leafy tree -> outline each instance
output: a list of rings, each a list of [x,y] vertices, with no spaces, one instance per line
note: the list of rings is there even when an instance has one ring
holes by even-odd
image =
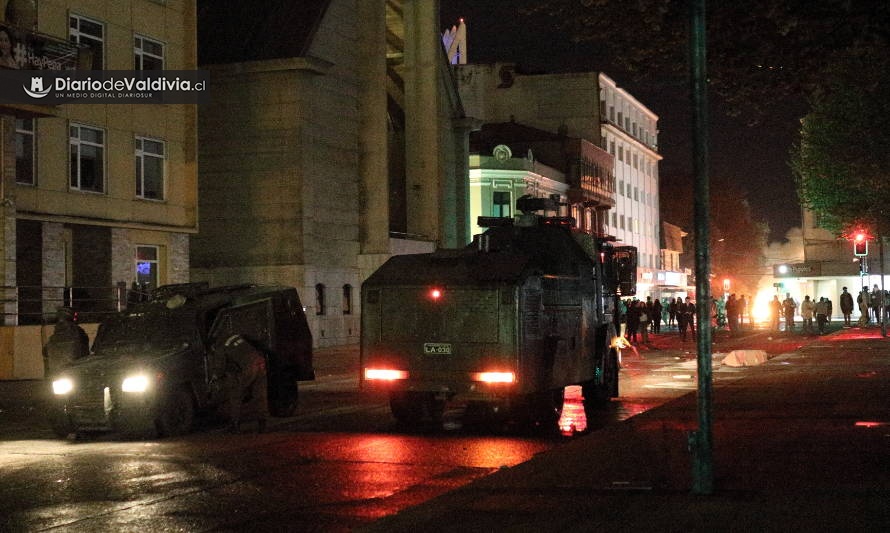
[[[709,90],[730,106],[730,112],[743,113],[754,123],[768,102],[806,96],[821,83],[821,76],[827,62],[850,48],[890,36],[890,2],[874,2],[859,0],[749,0],[742,2],[708,1],[707,12]],[[689,13],[688,2],[673,0],[550,0],[546,2],[520,0],[520,10],[540,21],[556,27],[579,43],[587,43],[615,61],[616,65],[644,80],[664,82],[666,77],[685,78],[687,67]]]
[[[715,178],[710,188],[710,241],[711,271],[715,276],[711,294],[722,294],[722,279],[729,277],[732,281],[732,293],[755,294],[765,263],[764,255],[769,230],[768,226],[754,216],[745,192],[737,182],[722,178]],[[680,226],[691,233],[685,242],[691,251],[694,241],[694,231],[691,206],[693,201],[691,186],[681,187],[672,193],[674,198],[662,205],[662,218]],[[690,251],[681,257],[684,268],[694,268],[694,254]]]
[[[811,110],[802,121],[800,141],[792,150],[792,164],[800,198],[804,206],[818,213],[821,227],[840,234],[854,226],[862,226],[882,236],[890,236],[890,135],[886,123],[890,107],[890,47],[886,43],[876,43],[850,50],[831,64],[819,90],[814,92],[810,100]]]

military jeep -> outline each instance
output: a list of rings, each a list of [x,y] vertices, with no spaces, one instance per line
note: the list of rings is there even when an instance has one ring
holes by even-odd
[[[155,290],[152,300],[131,307],[100,324],[89,356],[76,361],[51,376],[52,388],[50,424],[60,438],[75,433],[114,431],[141,435],[152,432],[160,436],[179,435],[191,431],[196,414],[211,413],[225,401],[226,393],[214,385],[225,370],[225,358],[214,349],[219,340],[239,333],[265,354],[267,361],[269,403],[271,414],[278,417],[291,416],[296,408],[299,380],[314,380],[311,335],[297,291],[290,287],[246,285],[211,288],[204,283],[163,286]]]

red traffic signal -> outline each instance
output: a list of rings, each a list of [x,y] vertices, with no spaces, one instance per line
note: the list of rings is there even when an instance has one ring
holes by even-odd
[[[854,238],[853,243],[854,252],[854,256],[861,257],[868,255],[868,239],[864,233],[857,233]]]

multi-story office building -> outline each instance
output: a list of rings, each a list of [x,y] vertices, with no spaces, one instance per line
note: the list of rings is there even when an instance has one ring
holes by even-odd
[[[62,303],[73,303],[88,320],[91,312],[112,309],[116,285],[137,282],[152,286],[189,281],[189,235],[197,231],[196,105],[180,104],[89,104],[48,105],[0,104],[2,119],[2,230],[0,240],[5,260],[0,266],[0,285],[4,285],[6,323],[38,323]],[[81,70],[194,70],[196,66],[195,2],[183,0],[43,0],[39,2],[11,0],[6,4],[4,30],[14,36],[15,63],[1,68],[38,69],[42,49],[72,47],[74,59],[80,55]],[[58,68],[77,68],[75,60]]]

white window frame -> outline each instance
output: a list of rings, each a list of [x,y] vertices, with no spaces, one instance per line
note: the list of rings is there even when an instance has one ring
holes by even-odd
[[[69,16],[69,40],[79,44],[84,44],[91,47],[95,54],[95,48],[92,43],[99,42],[99,70],[105,69],[105,45],[106,25],[101,21],[80,15],[72,13]],[[81,23],[83,20],[101,27],[101,35],[98,36],[81,30]],[[97,58],[93,57],[94,66]],[[94,69],[91,64],[91,69]]]
[[[512,192],[508,190],[498,190],[496,189],[492,191],[491,212],[492,216],[503,217],[508,218],[513,216],[513,207]],[[495,203],[495,194],[507,194],[507,204],[499,203]],[[504,215],[504,211],[506,211],[506,215]]]
[[[163,201],[166,197],[165,193],[166,183],[166,141],[160,139],[142,136],[135,136],[135,173],[136,197],[140,199]],[[145,176],[146,168],[145,159],[160,159],[161,176],[159,178],[160,183],[159,192],[160,196],[156,198],[145,195]],[[162,148],[162,153],[149,152],[144,149],[146,141],[160,144]]]
[[[36,134],[36,120],[32,118],[30,119],[16,119],[16,183],[20,185],[35,186],[37,181],[37,157]],[[20,143],[19,139],[25,137],[30,137],[31,176],[29,181],[21,180],[18,173],[19,161],[19,147],[24,146],[24,142]],[[26,121],[30,121],[31,126],[30,130],[19,126]]]
[[[104,193],[106,188],[106,149],[105,142],[107,138],[107,133],[105,129],[93,126],[71,122],[69,125],[69,155],[72,148],[76,149],[77,153],[77,164],[69,169],[69,187],[72,189],[85,192]],[[81,146],[89,146],[97,148],[101,150],[101,186],[98,190],[94,189],[86,189],[82,187],[82,181],[80,173]],[[102,143],[97,143],[81,139],[80,131],[84,129],[88,129],[101,132],[102,138]],[[77,129],[77,138],[72,135],[73,129]],[[76,186],[73,182],[76,174]],[[71,165],[69,156],[69,167]]]
[[[166,66],[165,59],[166,51],[166,47],[164,43],[158,40],[139,34],[134,34],[134,70],[164,70]],[[160,69],[144,69],[145,58],[155,59],[160,61]],[[161,55],[154,54],[145,50],[143,46],[145,42],[153,43],[161,48]]]

